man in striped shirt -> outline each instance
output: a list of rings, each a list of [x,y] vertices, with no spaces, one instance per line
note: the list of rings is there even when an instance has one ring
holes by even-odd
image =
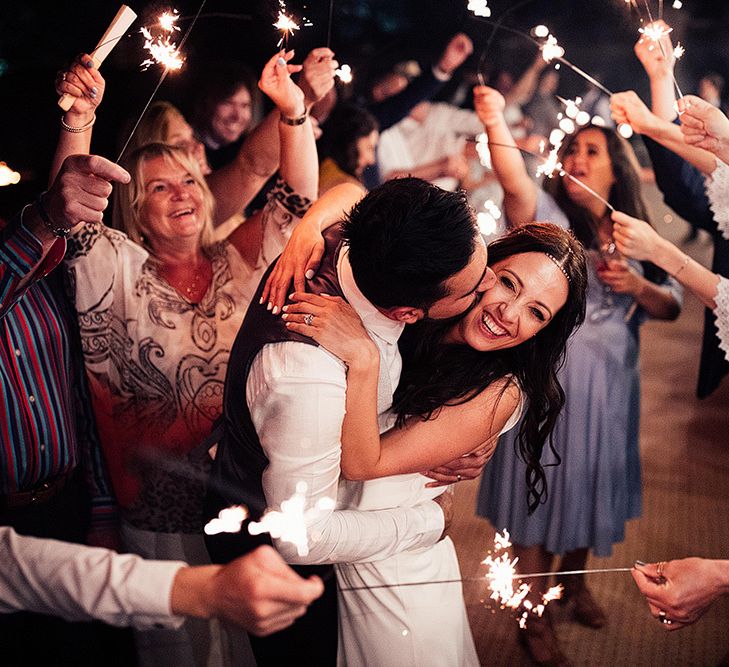
[[[101,220],[111,189],[111,180],[129,180],[125,170],[97,156],[74,156],[68,159],[51,188],[0,230],[0,524],[12,526],[22,534],[84,543],[90,530],[94,543],[115,546],[108,537],[114,520],[113,498],[106,478],[86,388],[75,314],[64,288],[62,268],[57,268],[65,253],[67,231],[80,220]],[[0,619],[4,661],[34,664],[32,651],[37,647],[42,657],[71,651],[74,633],[48,617],[18,613]],[[87,631],[80,633],[78,646],[88,657],[91,635]],[[12,654],[14,643],[22,653]]]

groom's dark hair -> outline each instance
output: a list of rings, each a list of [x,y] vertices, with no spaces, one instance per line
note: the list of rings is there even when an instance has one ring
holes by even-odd
[[[449,192],[418,178],[401,178],[388,181],[374,189],[353,208],[343,221],[343,238],[349,249],[349,259],[356,284],[370,302],[381,308],[405,306],[427,309],[436,301],[448,295],[444,281],[467,266],[475,248],[478,230],[473,212],[463,191]]]

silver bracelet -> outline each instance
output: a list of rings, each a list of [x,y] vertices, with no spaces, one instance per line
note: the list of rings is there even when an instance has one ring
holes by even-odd
[[[96,118],[95,113],[92,118],[89,122],[84,125],[79,127],[75,127],[68,125],[65,121],[63,116],[61,116],[61,123],[63,130],[72,133],[79,133],[84,132],[89,129],[94,125]]]
[[[308,119],[309,115],[308,109],[306,109],[303,114],[297,117],[293,118],[288,117],[281,113],[280,116],[280,122],[290,126],[298,126],[303,124]]]

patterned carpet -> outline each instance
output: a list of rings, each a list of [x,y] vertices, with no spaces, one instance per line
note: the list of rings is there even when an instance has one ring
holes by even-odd
[[[643,327],[641,345],[642,391],[641,443],[644,497],[643,517],[629,524],[625,542],[615,547],[612,558],[592,558],[587,566],[593,568],[630,566],[636,558],[648,562],[692,555],[728,558],[729,550],[729,379],[708,400],[700,401],[694,397],[703,320],[701,304],[687,294],[682,314],[676,323],[650,322]],[[729,597],[715,604],[698,624],[668,634],[650,614],[629,573],[591,575],[589,582],[596,598],[608,612],[609,624],[601,630],[591,630],[572,622],[569,607],[554,605],[556,627],[565,653],[578,667],[588,665],[714,667],[729,659]],[[487,590],[482,583],[466,583],[465,592],[472,627],[482,665],[530,665],[530,661],[516,641],[517,625],[509,614],[482,602]],[[452,534],[458,550],[464,576],[481,575],[485,569],[479,564],[493,542],[494,528],[474,514],[477,482],[457,484],[456,501],[457,515]],[[649,199],[661,232],[677,243],[684,238],[687,226],[675,218],[671,225],[660,222],[667,211],[660,203],[654,190]],[[684,249],[700,262],[708,264],[712,247],[706,236],[701,235]]]

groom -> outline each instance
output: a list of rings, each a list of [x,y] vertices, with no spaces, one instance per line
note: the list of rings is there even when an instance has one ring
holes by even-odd
[[[464,194],[447,192],[418,179],[406,178],[387,182],[370,193],[355,206],[343,223],[325,231],[326,248],[316,277],[309,282],[310,291],[344,297],[356,311],[381,353],[377,411],[382,415],[390,406],[402,367],[397,342],[405,324],[427,317],[438,319],[461,315],[495,279],[487,265],[487,252]],[[258,303],[264,277],[232,349],[226,378],[224,408],[224,434],[218,445],[208,497],[208,515],[215,516],[220,509],[241,502],[240,495],[220,493],[212,489],[243,489],[248,502],[276,509],[296,491],[297,482],[306,482],[306,507],[314,507],[321,498],[337,499],[341,449],[340,436],[345,410],[346,369],[343,363],[310,339],[288,331],[281,320]],[[330,563],[378,560],[404,550],[429,546],[441,539],[445,528],[444,508],[430,500],[414,507],[373,511],[325,510],[307,525],[310,552],[302,557],[291,544],[276,540],[276,547],[301,575],[318,574],[327,582],[327,591],[293,627],[266,639],[250,638],[259,666],[287,664],[295,659],[299,664],[335,665],[337,649],[336,584]],[[215,561],[229,561],[259,543],[245,532],[205,538]]]

